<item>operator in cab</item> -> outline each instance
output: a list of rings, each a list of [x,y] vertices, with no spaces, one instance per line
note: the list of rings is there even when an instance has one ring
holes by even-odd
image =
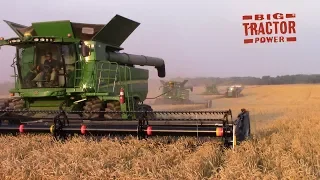
[[[37,75],[33,80],[34,81],[49,81],[51,86],[53,86],[57,85],[58,81],[57,76],[58,78],[58,70],[60,66],[59,62],[56,60],[52,58],[52,54],[53,53],[49,52],[47,54],[46,52],[45,58],[46,58],[43,65],[41,66],[43,67],[39,66],[36,68],[39,69],[40,67],[40,71]]]

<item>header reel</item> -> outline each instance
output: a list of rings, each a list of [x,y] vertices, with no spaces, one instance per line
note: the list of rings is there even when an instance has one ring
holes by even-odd
[[[137,136],[138,139],[144,139],[153,136],[182,136],[205,137],[218,137],[222,138],[225,147],[234,147],[238,137],[242,137],[245,131],[241,129],[243,125],[243,117],[238,116],[236,123],[232,123],[232,114],[231,110],[217,111],[145,111],[115,112],[96,111],[93,113],[106,113],[110,114],[119,113],[128,115],[131,119],[117,119],[93,118],[71,117],[77,114],[83,113],[83,111],[22,111],[0,110],[1,115],[0,118],[0,134],[9,133],[50,133],[54,135],[55,139],[60,140],[65,140],[68,135],[77,134],[98,136],[113,135],[117,136],[126,135],[130,135]],[[45,113],[46,117],[35,117],[40,113]]]

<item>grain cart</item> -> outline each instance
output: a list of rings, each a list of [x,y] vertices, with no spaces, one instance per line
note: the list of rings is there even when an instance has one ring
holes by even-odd
[[[155,112],[148,104],[143,104],[148,92],[148,85],[149,71],[137,66],[152,66],[156,68],[160,79],[166,76],[164,59],[153,57],[123,53],[121,45],[140,24],[124,17],[117,15],[107,24],[89,24],[64,21],[36,22],[29,27],[8,21],[5,21],[18,36],[6,39],[0,37],[0,46],[11,46],[16,48],[16,54],[12,66],[14,71],[15,87],[10,90],[11,98],[0,100],[0,133],[14,134],[19,133],[51,133],[58,140],[64,140],[75,134],[89,135],[136,135],[139,139],[154,135],[212,136],[223,137],[226,146],[235,145],[236,127],[228,117],[232,115],[230,110],[199,112],[177,112],[167,111]],[[172,118],[172,114],[207,115],[203,120],[196,118],[183,119]],[[215,119],[215,114],[223,116]],[[201,125],[202,120],[207,122]]]
[[[233,85],[227,88],[226,97],[232,97],[237,98],[241,95],[240,94],[244,88],[242,85]]]

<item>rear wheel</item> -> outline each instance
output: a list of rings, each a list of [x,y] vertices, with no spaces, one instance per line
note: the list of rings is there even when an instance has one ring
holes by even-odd
[[[120,111],[121,111],[121,109],[120,102],[118,101],[110,101],[106,103],[105,112]],[[104,116],[104,118],[109,119],[114,119],[112,118],[120,119],[122,114],[120,113],[105,113]]]
[[[107,112],[116,111],[121,111],[120,101],[109,101],[103,102],[103,101],[96,97],[97,98],[92,98],[85,102],[85,106],[83,107],[84,111],[88,111],[88,112],[84,112],[83,115],[86,118],[103,118],[110,119],[117,118],[121,118],[121,114],[119,113],[102,113],[103,111]],[[102,111],[101,113],[97,112],[89,112],[91,111]]]
[[[84,112],[83,115],[85,118],[96,118],[100,117],[100,113],[92,112],[89,111],[101,111],[103,108],[102,104],[103,104],[101,100],[98,98],[91,98],[85,102],[85,106],[83,108],[84,111],[88,111],[89,112]]]
[[[25,101],[21,98],[15,98],[11,100],[9,100],[8,109],[13,110],[21,110],[23,109],[25,105]]]

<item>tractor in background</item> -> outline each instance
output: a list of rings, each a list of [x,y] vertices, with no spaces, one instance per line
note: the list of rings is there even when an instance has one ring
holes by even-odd
[[[156,99],[154,104],[192,104],[192,101],[188,98],[190,98],[190,92],[193,92],[193,87],[191,86],[185,86],[188,81],[189,80],[185,80],[181,82],[175,81],[166,81],[160,80],[160,81],[162,85],[158,88],[161,89],[162,87],[162,96]]]
[[[216,84],[211,84],[213,85],[206,85],[205,90],[206,91],[201,94],[205,95],[221,95],[220,92],[219,92],[217,87]]]
[[[226,97],[230,98],[230,97],[234,98],[238,98],[241,94],[241,93],[244,88],[244,86],[240,85],[233,85],[228,87],[225,96],[226,94]]]

